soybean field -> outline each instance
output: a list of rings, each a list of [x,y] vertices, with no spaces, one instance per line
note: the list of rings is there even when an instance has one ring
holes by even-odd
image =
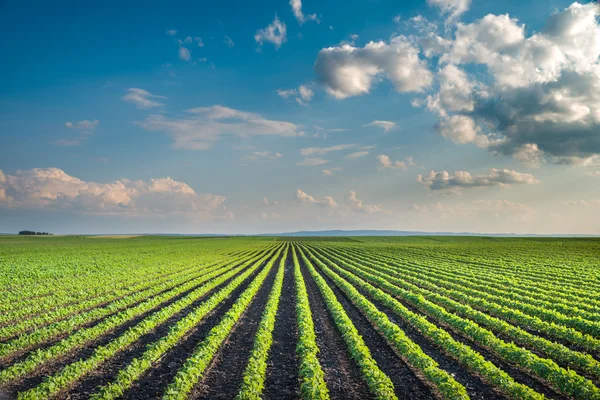
[[[0,237],[0,399],[476,399],[600,399],[600,239],[587,238],[399,237],[101,237]]]

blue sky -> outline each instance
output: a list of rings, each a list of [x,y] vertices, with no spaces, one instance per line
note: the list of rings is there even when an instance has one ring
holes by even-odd
[[[600,89],[600,6],[586,2],[555,1],[425,0],[410,2],[377,1],[315,2],[262,1],[260,7],[247,2],[63,2],[57,3],[5,1],[0,9],[1,51],[7,57],[0,65],[0,233],[32,228],[60,233],[209,232],[253,233],[315,229],[374,229],[538,233],[600,233]]]

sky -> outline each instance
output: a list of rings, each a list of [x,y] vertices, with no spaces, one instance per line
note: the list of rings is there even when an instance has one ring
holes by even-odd
[[[248,1],[206,2],[201,1],[55,2],[5,0],[0,3],[0,133],[0,232],[9,233],[25,229],[61,233],[261,233],[335,229],[388,229],[436,232],[572,234],[600,234],[600,6],[597,2],[550,0],[418,0],[414,1],[354,0],[321,2],[314,0],[265,0],[259,7]]]

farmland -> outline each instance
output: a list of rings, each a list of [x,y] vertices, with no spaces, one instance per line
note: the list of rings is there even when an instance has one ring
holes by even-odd
[[[600,240],[568,238],[414,237],[292,238],[98,237],[0,237],[0,398],[39,399],[155,399],[331,399],[600,399]]]

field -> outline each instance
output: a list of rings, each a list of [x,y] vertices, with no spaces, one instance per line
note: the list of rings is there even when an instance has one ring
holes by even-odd
[[[600,239],[436,237],[274,238],[110,237],[0,237],[0,398],[55,399],[187,399],[370,399],[600,399]]]

